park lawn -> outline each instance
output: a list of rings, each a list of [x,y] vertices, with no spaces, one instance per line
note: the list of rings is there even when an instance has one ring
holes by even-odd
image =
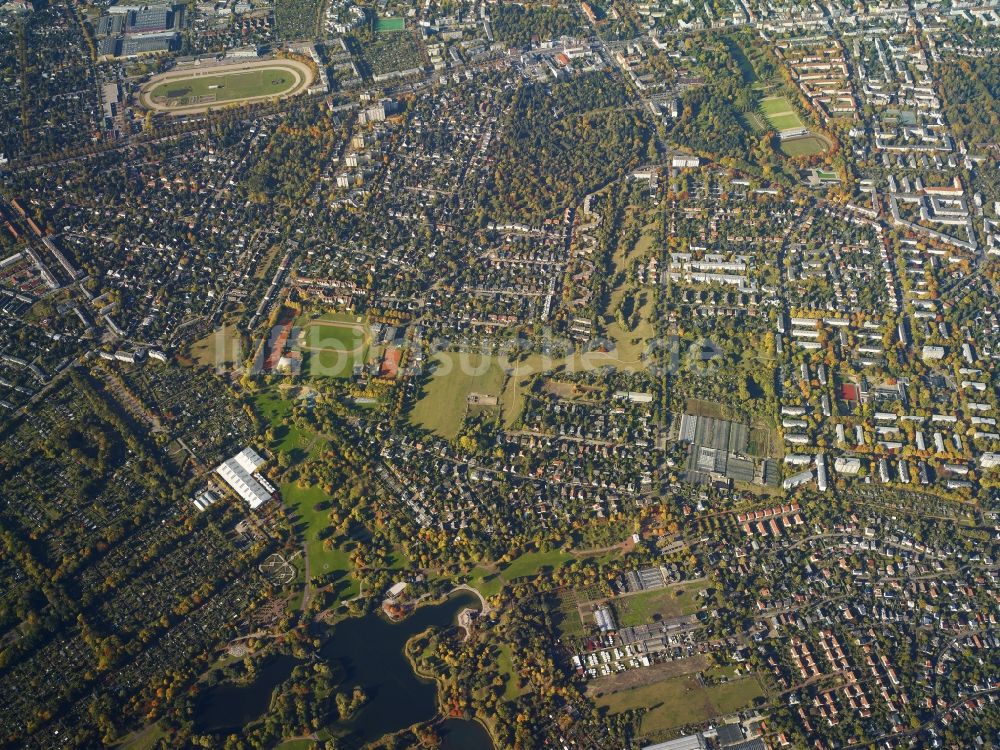
[[[482,566],[478,566],[468,573],[470,576],[469,585],[475,588],[485,597],[490,597],[499,593],[503,585],[504,581],[498,572]]]
[[[181,100],[183,104],[197,104],[201,97],[209,96],[214,97],[214,102],[224,102],[264,96],[279,96],[289,91],[300,82],[298,74],[288,69],[275,68],[260,68],[244,71],[170,80],[153,87],[149,93],[151,99],[160,100]]]
[[[577,559],[571,554],[557,550],[546,552],[533,551],[524,553],[507,563],[503,563],[496,566],[477,566],[470,571],[469,585],[475,588],[485,597],[490,597],[500,592],[504,583],[511,582],[519,578],[536,575],[545,568],[556,568],[569,561]]]
[[[640,235],[631,254],[642,258],[655,248],[658,228],[658,223],[654,220],[643,227]]]
[[[387,556],[387,566],[389,570],[407,570],[411,565],[411,561],[404,555],[400,552],[398,548],[396,548]]]
[[[512,647],[508,644],[502,644],[500,647],[500,654],[498,658],[498,668],[505,681],[505,686],[503,699],[507,701],[513,700],[524,694],[525,689],[518,687],[517,673],[514,667],[513,662]]]
[[[654,304],[654,295],[649,289],[637,288],[631,292],[634,296],[634,303],[638,308],[638,322],[633,330],[627,330],[621,326],[616,317],[606,325],[607,336],[615,345],[614,354],[624,368],[645,369],[646,365],[642,359],[648,348],[648,340],[655,336],[655,328],[652,322],[652,316]],[[626,289],[618,288],[612,293],[608,311],[616,311],[626,293]]]
[[[467,410],[467,396],[472,393],[500,396],[504,380],[504,372],[497,357],[475,353],[441,352],[434,357],[435,369],[420,398],[411,410],[409,417],[411,423],[425,428],[447,439],[453,439],[459,432]]]
[[[621,626],[632,626],[652,623],[656,618],[669,619],[695,613],[701,608],[697,595],[699,590],[705,586],[705,582],[694,582],[617,597],[613,601]]]
[[[615,267],[615,273],[626,274],[633,259],[643,257],[654,249],[658,230],[657,210],[645,211],[636,206],[631,206],[626,210],[625,221],[625,229],[637,225],[641,230],[635,243],[616,242],[614,251],[612,255],[612,262]]]
[[[302,525],[301,533],[305,543],[312,577],[322,576],[337,572],[343,573],[341,580],[347,584],[347,589],[340,592],[341,598],[349,598],[359,593],[359,584],[351,575],[353,568],[348,551],[339,545],[329,550],[325,549],[320,535],[329,525],[328,510],[317,511],[314,506],[328,497],[318,485],[303,488],[293,481],[281,485],[280,490],[283,501],[290,510],[293,517],[292,524],[297,529]]]
[[[272,387],[259,390],[254,395],[254,404],[260,416],[269,424],[273,425],[286,418],[290,418],[293,407],[293,401],[285,395],[291,392],[287,390],[283,391],[277,387]]]
[[[287,427],[280,424],[285,418],[290,419],[295,398],[291,395],[299,393],[298,389],[292,388],[281,389],[278,385],[258,391],[254,396],[255,407],[263,420],[275,430],[276,438],[268,447],[273,451],[285,452],[292,455],[293,460],[302,460],[308,457],[316,457],[325,445],[325,441],[313,430],[301,428],[290,422]]]
[[[156,745],[159,740],[167,736],[167,732],[158,721],[126,736],[115,747],[119,750],[149,750]]]
[[[302,460],[308,457],[315,458],[322,449],[324,441],[318,437],[316,433],[310,430],[303,429],[295,425],[291,425],[286,428],[281,427],[277,428],[280,436],[271,447],[279,451],[289,453],[295,461]]]
[[[749,677],[716,685],[702,686],[695,675],[683,675],[652,684],[600,696],[596,698],[597,705],[608,709],[610,713],[616,714],[627,710],[648,709],[641,719],[640,735],[645,736],[683,725],[707,721],[713,717],[732,713],[748,706],[757,698],[765,695],[756,677]]]
[[[575,560],[574,556],[560,550],[553,550],[548,552],[534,551],[524,553],[502,567],[501,574],[505,580],[512,581],[522,577],[537,575],[544,568],[557,568],[567,562]]]
[[[625,281],[629,267],[637,259],[642,260],[652,252],[656,245],[657,223],[655,217],[649,222],[650,213],[629,212],[627,220],[628,224],[641,227],[638,238],[633,246],[621,241],[617,243],[612,261],[615,265],[615,275],[623,280],[612,292],[604,312],[606,337],[615,345],[611,353],[618,361],[619,366],[627,368],[645,368],[642,358],[647,348],[647,341],[656,334],[652,321],[653,311],[653,293],[649,290]],[[633,303],[638,309],[638,322],[634,330],[628,331],[618,323],[617,312],[627,294],[633,295]]]
[[[646,258],[656,245],[657,225],[655,214],[645,213],[630,211],[627,217],[627,225],[640,228],[638,237],[634,244],[618,241],[612,259],[615,266],[615,275],[622,282],[612,291],[604,312],[606,337],[614,343],[613,355],[619,360],[619,366],[626,368],[643,368],[642,356],[647,348],[647,341],[655,335],[655,329],[652,323],[653,293],[649,290],[627,281],[627,271],[634,261]],[[626,330],[617,320],[619,310],[630,294],[633,309],[637,310],[638,320],[634,330]]]

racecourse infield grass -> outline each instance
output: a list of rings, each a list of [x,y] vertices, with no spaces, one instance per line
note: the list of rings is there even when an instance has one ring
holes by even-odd
[[[211,98],[214,104],[264,96],[279,96],[289,91],[299,83],[300,79],[296,73],[288,69],[276,67],[188,78],[181,78],[164,82],[150,89],[150,98],[157,103],[176,102],[175,106],[190,106],[206,102],[206,97]]]
[[[140,103],[149,109],[177,114],[191,114],[245,102],[275,99],[300,93],[312,83],[313,73],[307,65],[295,60],[275,59],[184,70],[175,70],[153,77],[143,88],[140,94]]]

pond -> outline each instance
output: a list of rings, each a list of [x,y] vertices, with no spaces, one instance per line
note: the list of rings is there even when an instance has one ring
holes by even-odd
[[[493,745],[491,737],[484,727],[478,721],[459,719],[448,719],[441,724],[440,731],[442,738],[440,750],[493,750]]]
[[[359,744],[373,741],[384,735],[433,718],[437,714],[436,687],[433,681],[422,679],[414,673],[404,651],[407,640],[432,626],[444,628],[454,625],[460,611],[467,608],[480,609],[479,599],[473,593],[461,592],[438,604],[420,607],[401,623],[391,623],[376,614],[344,620],[330,628],[318,655],[333,666],[341,668],[344,680],[337,690],[348,693],[360,684],[369,700],[351,721],[337,724]],[[287,679],[300,661],[288,655],[277,655],[265,660],[258,670],[256,679],[250,684],[221,683],[206,690],[196,701],[194,723],[197,732],[216,732],[237,729],[256,720],[267,712],[274,689]],[[473,750],[492,748],[488,734],[476,723],[450,720],[443,725],[454,735],[471,738],[465,746]],[[486,745],[477,741],[476,729],[485,739]]]
[[[338,689],[349,693],[355,685],[361,685],[368,697],[368,702],[352,720],[342,725],[356,739],[363,743],[375,740],[385,734],[401,730],[415,723],[431,719],[437,714],[436,687],[432,681],[422,679],[415,674],[404,652],[405,642],[432,626],[443,628],[455,624],[458,613],[467,608],[480,609],[480,602],[474,594],[465,592],[453,596],[440,604],[421,607],[400,623],[390,623],[376,614],[341,621],[332,630],[329,638],[320,649],[320,657],[332,664],[339,664],[346,676],[345,683]]]
[[[291,656],[280,654],[267,659],[258,667],[255,682],[245,684],[227,682],[218,684],[203,692],[196,701],[194,723],[197,732],[219,732],[223,730],[237,729],[257,719],[268,710],[273,689],[289,678],[293,669],[301,661]]]

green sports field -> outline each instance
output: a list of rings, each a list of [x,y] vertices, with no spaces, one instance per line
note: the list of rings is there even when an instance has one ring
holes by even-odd
[[[305,326],[305,345],[311,349],[330,349],[348,352],[353,351],[364,344],[365,336],[363,327],[357,326],[349,326],[315,322]]]
[[[780,149],[785,155],[790,157],[809,156],[823,153],[828,150],[829,145],[825,140],[815,135],[809,135],[807,136],[784,140],[780,143]]]
[[[182,77],[164,81],[149,90],[148,95],[151,103],[173,108],[196,106],[206,104],[216,104],[260,97],[276,97],[291,92],[302,84],[302,76],[290,67],[275,66],[210,75]]]
[[[301,329],[301,349],[306,353],[302,370],[304,374],[313,377],[350,377],[356,365],[362,364],[366,361],[371,338],[368,327],[348,316],[325,316],[315,319],[301,319],[296,323]]]
[[[760,110],[773,128],[779,131],[805,127],[801,120],[786,97],[782,96],[764,98],[760,103]]]
[[[405,19],[402,18],[387,17],[383,18],[377,18],[375,25],[375,32],[394,32],[403,31],[405,28]]]

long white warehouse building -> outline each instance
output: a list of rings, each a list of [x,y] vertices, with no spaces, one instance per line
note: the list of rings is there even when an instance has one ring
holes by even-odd
[[[259,456],[253,449],[249,447],[217,466],[216,471],[231,488],[236,491],[239,496],[248,503],[251,509],[255,509],[272,498],[273,492],[263,484],[263,480],[255,476],[254,472],[264,463],[264,459]]]

